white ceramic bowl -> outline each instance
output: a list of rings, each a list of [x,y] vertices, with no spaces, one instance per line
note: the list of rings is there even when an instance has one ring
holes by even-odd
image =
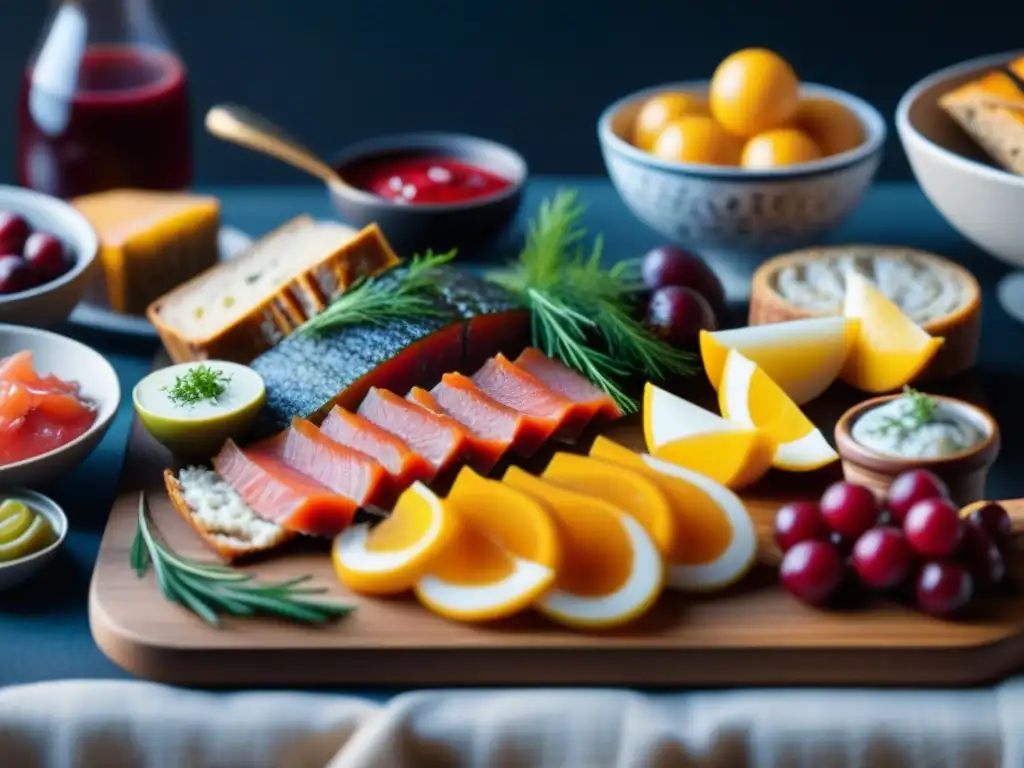
[[[11,499],[23,502],[34,511],[46,517],[57,535],[56,540],[44,549],[23,558],[8,562],[0,562],[0,592],[28,579],[43,569],[53,558],[64,543],[68,530],[68,522],[64,511],[52,500],[37,492],[20,488],[11,488],[0,491],[0,501]]]
[[[121,397],[120,385],[116,372],[102,355],[78,341],[44,330],[13,325],[0,325],[0,358],[26,349],[33,353],[35,369],[42,374],[51,373],[64,380],[79,382],[81,396],[94,402],[97,407],[97,418],[89,430],[76,439],[50,452],[18,462],[0,466],[0,487],[29,486],[54,480],[81,464],[102,439],[117,412]]]
[[[1024,178],[998,168],[956,123],[937,104],[942,95],[992,69],[1023,55],[1024,50],[987,56],[960,63],[934,73],[912,86],[900,100],[896,113],[897,131],[915,176],[926,196],[951,225],[967,239],[993,256],[1012,265],[1024,266]]]
[[[609,106],[598,120],[598,135],[607,170],[622,200],[641,221],[676,243],[700,252],[710,250],[756,253],[789,250],[813,242],[838,225],[857,205],[878,168],[886,135],[885,121],[875,108],[861,99],[834,88],[806,83],[800,87],[803,97],[825,97],[840,103],[857,116],[865,130],[866,140],[855,149],[815,162],[766,171],[665,161],[638,149],[628,141],[638,111],[648,98],[666,90],[707,94],[708,81],[689,81],[656,86],[628,95]]]
[[[11,323],[39,327],[52,327],[64,321],[83,297],[98,253],[98,239],[90,224],[75,208],[60,199],[19,187],[0,185],[0,210],[22,215],[32,227],[55,235],[74,253],[75,263],[69,271],[56,280],[16,294],[0,295],[0,323]]]

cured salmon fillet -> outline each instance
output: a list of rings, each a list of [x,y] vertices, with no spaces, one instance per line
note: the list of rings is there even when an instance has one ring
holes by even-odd
[[[393,490],[397,493],[417,481],[429,482],[435,475],[434,467],[424,458],[415,452],[401,439],[359,415],[335,406],[327,415],[320,427],[320,431],[331,440],[363,453],[377,461],[391,477]]]
[[[528,451],[532,445],[534,449],[553,436],[567,440],[575,439],[585,426],[582,415],[571,400],[544,385],[540,380],[516,365],[499,353],[484,364],[472,377],[472,382],[486,395],[501,404],[520,413],[525,423],[521,430],[520,444]]]
[[[291,426],[274,445],[280,452],[280,457],[286,464],[319,482],[332,491],[348,498],[360,508],[371,504],[387,504],[392,497],[390,476],[377,461],[364,453],[331,439],[312,423],[300,418],[295,418]]]
[[[369,390],[357,413],[381,428],[399,437],[433,466],[438,475],[468,454],[466,433],[452,419],[446,418],[406,400],[392,392],[374,387]]]
[[[490,429],[486,421],[481,421],[479,411],[475,410],[473,403],[456,392],[453,399],[441,383],[430,392],[416,386],[407,394],[406,399],[437,414],[443,418],[453,422],[465,434],[468,453],[467,461],[478,473],[485,474],[489,473],[511,445],[511,436],[500,435],[495,429]],[[452,411],[447,410],[438,399],[438,395],[456,408]]]
[[[470,378],[460,373],[453,372],[444,374],[441,381],[430,393],[446,412],[476,434],[484,437],[495,446],[501,446],[502,455],[510,448],[525,456],[531,454],[541,445],[536,439],[530,440],[530,426],[522,414],[501,404],[483,393]]]
[[[547,356],[535,348],[527,348],[514,360],[515,364],[533,376],[546,386],[574,402],[581,410],[589,413],[588,422],[595,417],[599,417],[603,420],[616,420],[622,416],[621,410],[612,398],[593,384],[582,374]]]
[[[318,481],[289,466],[281,457],[281,446],[275,444],[285,438],[286,433],[243,449],[229,438],[212,462],[217,474],[234,489],[256,514],[295,532],[320,536],[334,536],[349,524],[358,507],[352,500],[333,492]]]

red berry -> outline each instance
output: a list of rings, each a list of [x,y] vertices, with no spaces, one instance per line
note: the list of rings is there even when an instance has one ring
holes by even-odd
[[[841,481],[829,486],[821,498],[819,505],[826,524],[833,531],[849,539],[854,539],[876,524],[880,509],[873,494],[867,487]]]
[[[24,247],[24,259],[35,268],[42,280],[49,281],[57,278],[67,271],[67,262],[63,245],[59,239],[52,235],[41,232],[34,232],[26,241]]]
[[[955,554],[963,539],[964,523],[960,518],[958,508],[947,499],[929,498],[918,502],[911,507],[904,521],[904,528],[908,541],[917,553],[928,558],[944,558]]]
[[[774,532],[775,540],[780,549],[785,552],[799,542],[809,540],[826,540],[829,534],[821,515],[818,505],[812,502],[801,501],[787,504],[780,508],[776,514],[774,522]]]
[[[1011,519],[1003,506],[990,502],[970,512],[966,519],[968,523],[984,531],[992,541],[997,543],[1006,539],[1011,533],[1012,526]]]
[[[785,553],[780,568],[780,579],[784,587],[797,598],[812,605],[823,605],[834,594],[842,582],[845,570],[843,559],[836,549],[829,544],[819,541],[804,541],[796,544]]]
[[[973,582],[970,574],[958,564],[947,561],[933,561],[925,564],[919,572],[916,587],[916,602],[919,609],[925,613],[938,617],[946,617],[954,614],[964,608],[971,600],[974,590]]]
[[[0,212],[0,253],[7,254],[21,255],[26,241],[31,233],[31,228],[27,221],[19,215],[7,212]]]
[[[718,278],[702,258],[685,250],[671,246],[663,246],[650,250],[641,260],[641,277],[645,285],[653,291],[666,286],[678,286],[693,289],[704,297],[716,313],[722,313],[725,307],[725,296],[723,287]]]
[[[913,562],[913,552],[902,531],[893,527],[876,527],[867,531],[858,538],[852,550],[852,564],[857,575],[863,584],[874,589],[888,589],[899,585],[909,575]]]
[[[971,576],[976,589],[980,592],[989,591],[1002,584],[1006,576],[1006,565],[1002,553],[987,533],[979,527],[972,525],[966,525],[962,544],[963,562]]]
[[[0,256],[0,294],[7,294],[16,293],[27,290],[38,285],[39,278],[35,269],[19,256],[13,255]]]
[[[931,498],[949,498],[950,494],[947,486],[943,480],[931,472],[923,469],[917,469],[904,472],[897,476],[890,485],[887,496],[887,505],[897,523],[902,523],[911,507],[919,501]]]
[[[707,300],[693,289],[676,286],[666,286],[655,291],[649,300],[647,312],[647,324],[654,329],[668,343],[677,347],[695,346],[701,329],[713,331],[718,327],[714,311]]]

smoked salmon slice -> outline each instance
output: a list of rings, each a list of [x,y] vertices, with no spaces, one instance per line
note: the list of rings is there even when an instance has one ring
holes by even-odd
[[[283,433],[282,439],[274,444],[286,464],[319,482],[330,490],[348,498],[359,507],[370,505],[386,505],[394,498],[389,488],[391,481],[384,467],[368,455],[331,439],[309,421],[296,417],[290,428]]]
[[[280,525],[286,529],[310,535],[333,536],[349,525],[358,507],[352,500],[333,492],[318,481],[289,466],[281,457],[281,446],[277,444],[285,438],[286,432],[278,436],[243,449],[229,438],[212,462],[217,474],[234,489],[257,515]]]
[[[535,348],[527,348],[514,360],[515,364],[533,376],[546,386],[574,402],[581,409],[589,413],[588,422],[595,417],[599,417],[603,420],[612,421],[622,417],[622,411],[611,397],[593,384],[582,374],[547,356]]]
[[[403,440],[360,416],[335,406],[328,414],[320,426],[320,431],[331,440],[363,453],[377,461],[391,477],[394,492],[400,492],[417,480],[427,482],[433,479],[436,471],[427,460],[413,451]]]
[[[478,473],[485,474],[490,472],[512,444],[515,432],[515,421],[518,415],[511,411],[512,429],[500,424],[492,425],[485,410],[459,391],[445,386],[443,381],[430,392],[415,386],[407,395],[407,399],[448,419],[453,420],[466,436],[468,453],[468,462]],[[504,408],[491,401],[496,408]],[[477,392],[477,398],[486,398]]]
[[[559,439],[571,440],[578,436],[585,426],[580,412],[572,401],[546,386],[536,377],[514,364],[501,353],[489,360],[473,375],[472,380],[481,392],[501,404],[520,413],[524,418],[519,447],[528,454],[542,443],[556,434]]]
[[[466,433],[452,420],[438,415],[389,391],[374,387],[370,389],[360,406],[357,413],[381,428],[399,437],[433,466],[436,473],[440,474],[468,454]]]

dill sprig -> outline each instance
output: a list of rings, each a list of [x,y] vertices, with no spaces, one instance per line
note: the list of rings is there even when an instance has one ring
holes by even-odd
[[[694,373],[694,355],[675,348],[652,334],[633,314],[633,304],[641,285],[635,274],[635,260],[623,261],[608,269],[602,267],[603,239],[599,234],[593,240],[588,253],[583,246],[587,233],[580,223],[585,209],[574,191],[562,191],[542,203],[535,219],[530,222],[525,248],[511,268],[490,274],[489,278],[520,296],[532,313],[533,345],[582,373],[613,398],[626,413],[637,410],[637,403],[624,392],[618,380],[634,372],[658,380],[670,375],[688,375]]]
[[[926,425],[935,422],[936,413],[939,405],[938,401],[908,386],[903,386],[902,400],[910,404],[908,410],[898,417],[888,416],[882,419],[879,425],[872,431],[881,436],[894,436],[899,440],[904,440],[917,430]]]
[[[431,300],[437,293],[433,272],[439,267],[451,261],[456,256],[456,250],[436,255],[431,251],[414,257],[407,263],[378,276],[358,280],[319,314],[311,318],[298,329],[299,333],[319,335],[335,332],[344,327],[365,323],[378,324],[395,317],[420,317],[436,315],[438,310]]]
[[[284,581],[260,583],[253,580],[253,576],[220,564],[197,561],[177,555],[158,539],[149,521],[146,495],[142,493],[139,500],[137,529],[130,553],[131,567],[140,578],[152,567],[162,594],[167,600],[178,603],[194,613],[210,626],[219,627],[219,614],[226,614],[235,617],[249,617],[262,614],[302,623],[320,624],[350,612],[353,608],[330,601],[314,599],[310,596],[324,593],[326,589],[303,586],[312,577],[304,576]]]
[[[204,400],[215,400],[221,396],[231,380],[230,376],[205,364],[200,364],[180,376],[176,376],[173,385],[169,387],[162,387],[161,390],[167,392],[169,398],[173,403],[181,405],[193,405]]]

